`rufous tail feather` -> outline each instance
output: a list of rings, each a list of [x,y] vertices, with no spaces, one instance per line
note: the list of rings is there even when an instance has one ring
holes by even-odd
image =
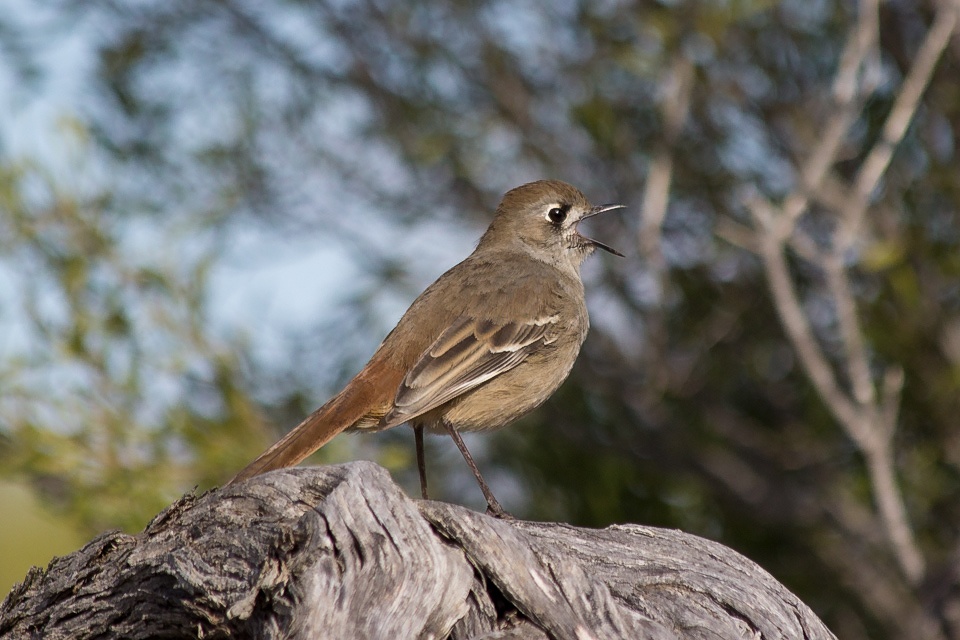
[[[370,412],[377,404],[377,384],[371,384],[369,372],[364,371],[359,375],[341,392],[311,414],[292,430],[236,475],[228,484],[233,484],[271,470],[293,466],[299,463],[343,431],[354,425]]]

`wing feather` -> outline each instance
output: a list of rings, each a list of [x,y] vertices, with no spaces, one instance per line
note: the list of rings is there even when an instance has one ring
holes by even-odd
[[[501,324],[469,317],[461,317],[442,333],[432,345],[423,353],[405,377],[398,390],[393,408],[381,421],[380,426],[384,428],[400,424],[433,409],[450,400],[517,366],[532,353],[555,340],[557,316],[546,316],[525,321]]]

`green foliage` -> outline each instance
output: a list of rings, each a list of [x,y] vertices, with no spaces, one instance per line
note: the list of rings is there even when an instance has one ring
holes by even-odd
[[[201,246],[189,260],[191,239],[161,225],[151,239],[155,247],[130,247],[132,226],[157,221],[112,208],[110,193],[66,193],[49,172],[29,161],[6,165],[0,173],[0,253],[15,271],[9,279],[16,286],[5,297],[4,325],[20,339],[8,342],[0,366],[0,428],[3,435],[0,466],[5,475],[28,476],[52,504],[59,505],[92,532],[118,526],[134,531],[188,487],[211,487],[265,443],[258,410],[241,378],[241,347],[215,338],[207,325],[206,292],[210,254]],[[180,247],[173,255],[155,248]]]

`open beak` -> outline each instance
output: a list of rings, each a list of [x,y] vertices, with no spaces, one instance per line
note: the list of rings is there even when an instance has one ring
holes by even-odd
[[[580,222],[587,218],[609,211],[625,208],[625,205],[617,204],[606,204],[593,207],[590,211],[581,218]],[[622,253],[598,241],[581,235],[581,238],[595,247],[602,249],[614,255],[625,257]]]

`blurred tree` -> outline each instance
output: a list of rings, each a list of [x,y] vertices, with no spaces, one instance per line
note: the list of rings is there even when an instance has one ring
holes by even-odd
[[[194,484],[208,487],[220,482],[221,469],[240,464],[268,439],[257,436],[258,410],[244,386],[244,344],[224,344],[213,336],[207,321],[207,271],[216,252],[215,229],[188,221],[145,235],[136,228],[147,222],[138,212],[116,208],[111,192],[95,190],[96,178],[77,165],[70,185],[59,184],[49,172],[34,162],[18,161],[0,168],[0,254],[10,273],[4,320],[8,331],[0,364],[0,467],[6,474],[26,475],[52,503],[63,507],[91,532],[114,527],[139,528],[161,508]]]
[[[594,260],[586,271],[595,327],[570,383],[535,417],[490,439],[486,461],[522,489],[520,514],[593,525],[634,520],[702,533],[744,551],[802,596],[844,638],[960,638],[960,432],[956,428],[960,357],[958,125],[959,119],[957,1],[664,3],[640,2],[285,2],[263,6],[241,0],[100,3],[60,0],[46,3],[56,17],[36,29],[81,28],[96,45],[96,68],[76,110],[111,163],[110,202],[135,203],[156,222],[173,212],[219,212],[190,218],[199,230],[239,222],[351,248],[363,275],[341,308],[325,311],[290,356],[291,370],[267,379],[255,363],[238,369],[221,344],[216,372],[237,389],[255,389],[263,411],[282,432],[358,366],[413,295],[455,257],[440,223],[482,222],[504,189],[549,175],[576,183],[594,200],[620,199],[644,215],[597,223],[637,249],[626,262]],[[216,428],[222,450],[243,451],[258,420],[225,404],[184,415],[197,437],[182,439],[190,453]],[[236,466],[232,452],[204,468],[209,481],[226,478]],[[23,50],[15,30],[0,29],[6,51]],[[50,438],[53,411],[35,429]],[[41,442],[17,437],[17,447],[35,451]],[[164,475],[164,456],[143,458]],[[63,465],[52,474],[62,480],[76,473]],[[233,434],[226,426],[231,414],[243,423]]]

